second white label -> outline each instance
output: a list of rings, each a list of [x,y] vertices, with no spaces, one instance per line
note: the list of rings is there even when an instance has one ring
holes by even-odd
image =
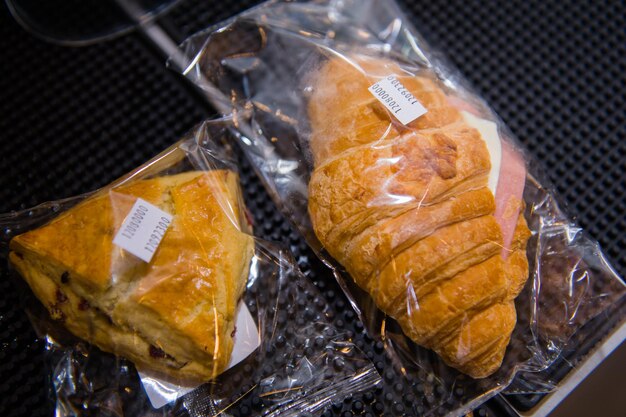
[[[371,86],[368,90],[395,116],[402,124],[406,125],[410,123],[427,112],[427,110],[399,80],[394,75],[390,75]]]

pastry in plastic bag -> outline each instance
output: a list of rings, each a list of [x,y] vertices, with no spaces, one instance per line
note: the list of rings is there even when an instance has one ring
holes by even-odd
[[[252,237],[244,233],[219,204],[224,198],[236,213],[243,211],[238,202],[238,175],[228,170],[195,171],[134,181],[103,190],[74,207],[42,227],[17,236],[11,240],[10,260],[54,318],[60,321],[74,334],[96,345],[102,350],[125,356],[143,369],[179,379],[194,381],[208,380],[226,369],[232,350],[236,308],[246,283],[254,245]],[[150,262],[146,263],[112,243],[122,223],[138,197],[172,215],[172,220]]]
[[[598,247],[561,208],[548,181],[536,163],[501,120],[438,51],[432,50],[394,1],[362,0],[268,1],[184,41],[182,57],[175,53],[169,63],[195,84],[218,111],[233,118],[234,136],[280,209],[334,274],[369,334],[379,340],[394,368],[387,373],[395,385],[394,371],[415,388],[409,415],[463,415],[517,380],[514,392],[544,392],[555,387],[552,377],[563,369],[551,366],[560,355],[575,352],[576,361],[589,351],[579,341],[595,343],[625,319],[620,309],[625,287]],[[413,105],[407,94],[422,103],[416,117],[396,117],[389,99]],[[374,85],[386,85],[385,91],[399,94],[380,94]],[[479,378],[471,380],[458,369]],[[438,351],[438,355],[411,340]]]
[[[367,291],[381,309],[398,321],[406,334],[416,343],[434,350],[450,365],[476,378],[484,377],[498,370],[516,320],[514,300],[527,280],[528,270],[525,248],[530,234],[521,210],[521,198],[504,189],[504,203],[512,201],[510,210],[496,212],[496,200],[488,185],[492,165],[486,139],[464,119],[461,111],[448,102],[445,92],[429,77],[408,75],[391,62],[359,57],[352,62],[330,58],[314,77],[309,105],[309,118],[311,125],[311,149],[315,165],[309,185],[309,210],[316,235],[332,256],[345,266],[358,285]],[[396,121],[368,90],[368,86],[391,74],[427,109],[427,113],[405,126]],[[512,239],[504,240],[512,230]]]
[[[317,415],[334,403],[380,384],[381,378],[373,364],[351,339],[353,335],[334,325],[331,307],[315,285],[303,275],[288,249],[253,236],[251,223],[265,215],[250,199],[252,210],[247,209],[239,185],[240,172],[247,179],[229,142],[232,119],[200,123],[169,148],[98,192],[47,202],[23,211],[0,214],[0,256],[11,261],[10,276],[22,291],[24,307],[44,347],[51,392],[55,399],[55,416],[114,414],[118,416],[203,416],[255,414],[288,416]],[[19,274],[30,284],[32,292],[27,289]]]

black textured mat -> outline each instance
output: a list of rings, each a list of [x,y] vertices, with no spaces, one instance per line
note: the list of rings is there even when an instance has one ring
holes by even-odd
[[[540,161],[580,224],[601,243],[622,277],[626,271],[626,106],[626,7],[623,2],[536,1],[494,2],[466,1],[432,2],[407,0],[402,3],[424,36],[449,57],[486,98],[514,132]],[[79,48],[56,47],[33,38],[14,23],[3,5],[0,14],[1,51],[0,64],[0,212],[28,207],[41,202],[85,192],[107,183],[159,152],[210,112],[179,79],[164,68],[162,57],[136,33],[95,46]],[[264,238],[290,243],[303,269],[333,304],[336,326],[355,335],[355,343],[368,353],[387,381],[385,387],[333,406],[326,414],[346,416],[388,413],[392,416],[410,412],[411,400],[402,401],[403,386],[397,384],[380,347],[362,333],[362,327],[331,277],[278,214],[249,168],[243,177],[248,203],[257,220],[257,232]],[[42,348],[18,302],[14,287],[3,276],[0,280],[0,416],[51,416]],[[259,2],[186,0],[160,22],[177,40]],[[474,415],[508,415],[504,403],[492,401]]]

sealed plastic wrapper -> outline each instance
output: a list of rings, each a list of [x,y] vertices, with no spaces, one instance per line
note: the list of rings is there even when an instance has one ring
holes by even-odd
[[[596,243],[588,239],[561,211],[547,183],[500,119],[436,53],[432,53],[393,1],[271,1],[188,39],[171,62],[197,85],[220,112],[233,116],[233,132],[280,208],[300,230],[311,246],[330,267],[371,333],[380,337],[401,373],[411,376],[430,375],[441,389],[420,393],[412,407],[414,414],[447,413],[458,415],[506,388],[515,376],[545,390],[552,389],[552,381],[533,380],[532,375],[547,368],[567,345],[576,330],[594,337],[593,318],[610,315],[611,327],[624,323],[624,284],[604,259]]]
[[[26,306],[41,337],[46,337],[57,416],[92,415],[132,416],[165,415],[211,416],[239,407],[265,415],[320,414],[329,404],[378,383],[378,372],[344,335],[336,331],[327,316],[328,307],[313,285],[304,279],[287,251],[252,236],[252,219],[241,198],[237,168],[223,142],[226,122],[205,123],[192,131],[189,136],[123,178],[91,194],[39,206],[27,211],[0,216],[3,231],[3,251],[19,283],[25,283]]]

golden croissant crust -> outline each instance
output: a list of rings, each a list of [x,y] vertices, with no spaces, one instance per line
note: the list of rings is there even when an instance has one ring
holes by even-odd
[[[11,242],[10,260],[54,318],[59,320],[74,334],[96,345],[103,350],[124,356],[136,363],[140,369],[184,381],[205,381],[222,372],[228,364],[232,350],[236,308],[247,279],[249,263],[253,252],[253,239],[241,231],[236,219],[244,208],[239,205],[237,174],[226,170],[206,172],[197,171],[137,181],[111,189],[106,189],[72,208],[44,226],[15,237]],[[173,215],[173,219],[150,263],[145,263],[111,242],[136,199],[141,198]],[[227,216],[224,205],[228,203],[234,212]]]
[[[357,57],[351,63],[335,58],[329,59],[311,77],[311,92],[308,110],[311,130],[310,147],[315,163],[309,186],[309,212],[316,235],[327,251],[345,267],[357,284],[371,295],[379,308],[398,321],[407,336],[420,345],[433,349],[450,365],[475,378],[487,377],[499,368],[516,321],[513,301],[528,278],[528,265],[525,250],[529,232],[521,212],[522,202],[511,197],[515,225],[512,242],[504,251],[502,219],[495,217],[496,201],[487,184],[491,168],[490,153],[479,131],[467,124],[459,111],[449,103],[444,92],[435,81],[425,76],[409,76],[391,61]],[[395,120],[367,89],[376,81],[393,73],[428,111],[405,127]]]

